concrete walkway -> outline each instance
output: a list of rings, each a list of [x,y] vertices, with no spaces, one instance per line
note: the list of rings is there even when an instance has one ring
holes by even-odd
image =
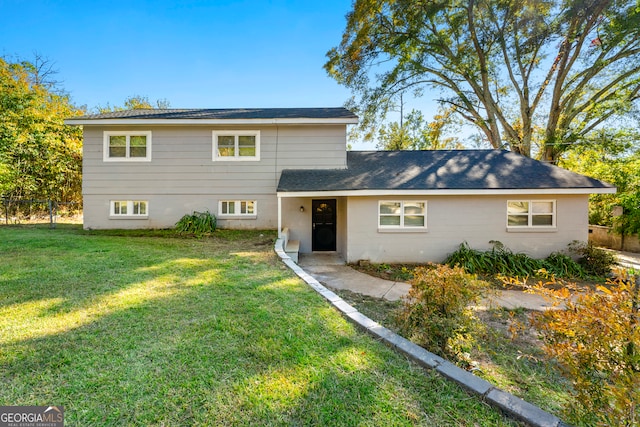
[[[339,296],[323,285],[315,278],[297,264],[284,252],[282,239],[277,239],[275,246],[275,251],[282,261],[286,265],[320,295],[325,299],[348,320],[354,323],[376,339],[383,342],[424,368],[432,370],[465,388],[489,404],[498,408],[515,419],[523,421],[528,425],[539,427],[561,427],[565,425],[559,418],[530,403],[523,400],[497,387],[485,380],[465,370],[411,342],[362,314]],[[308,259],[300,261],[307,264],[309,268],[318,271],[317,275],[331,273],[331,269],[322,267],[340,262],[325,257],[324,261]],[[337,269],[333,271],[342,271]]]
[[[407,294],[411,286],[407,283],[390,281],[364,274],[346,265],[339,255],[332,253],[316,253],[312,254],[301,254],[298,263],[303,269],[314,277],[321,283],[330,288],[338,290],[347,290],[361,294],[393,301],[397,301]],[[497,290],[495,295],[484,299],[478,308],[504,307],[510,309],[522,307],[526,309],[543,311],[551,308],[551,302],[540,296],[517,290]],[[634,268],[640,271],[640,253],[616,252],[620,264],[626,268]]]
[[[330,288],[340,290],[347,290],[361,294],[378,298],[382,298],[392,301],[396,301],[408,293],[411,286],[407,283],[390,281],[365,274],[358,271],[346,265],[344,261],[336,254],[300,254],[298,264],[306,271],[313,276],[321,283]]]
[[[640,272],[640,253],[624,252],[620,251],[608,250],[615,254],[618,260],[618,264],[623,267],[633,269]]]

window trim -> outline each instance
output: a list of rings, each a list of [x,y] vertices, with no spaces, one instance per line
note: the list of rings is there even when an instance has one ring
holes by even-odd
[[[149,162],[152,158],[152,131],[103,131],[103,162]],[[109,150],[110,136],[126,136],[126,157],[109,157]],[[146,136],[147,141],[146,148],[146,157],[130,157],[130,140],[131,136]]]
[[[149,216],[149,202],[146,200],[127,200],[117,199],[115,200],[110,200],[109,217],[115,219],[147,219]],[[134,203],[144,203],[146,205],[145,214],[134,214]],[[116,213],[115,210],[116,203],[126,203],[127,210],[127,214]]]
[[[214,130],[212,133],[212,160],[225,162],[228,161],[260,161],[260,130]],[[234,136],[235,155],[233,157],[229,156],[218,156],[218,136]],[[239,149],[239,136],[255,136],[255,156],[240,156]]]
[[[237,200],[225,199],[218,201],[218,216],[222,219],[228,219],[232,218],[239,219],[255,219],[257,216],[258,206],[257,200]],[[241,213],[241,202],[249,203],[249,202],[253,203],[253,213]],[[235,213],[231,214],[223,213],[223,203],[234,203],[234,209]]]
[[[512,231],[524,231],[547,230],[555,230],[557,227],[557,200],[553,199],[509,199],[506,204],[506,220],[507,230]],[[527,225],[509,225],[509,204],[513,202],[527,202],[529,207],[527,214]],[[552,213],[547,213],[537,214],[533,213],[533,203],[552,203]],[[551,215],[552,219],[552,225],[533,225],[533,217],[537,215]],[[520,215],[524,217],[524,213]]]
[[[377,224],[379,232],[391,231],[408,232],[423,232],[428,230],[428,204],[427,200],[421,200],[378,200]],[[406,226],[404,222],[405,216],[405,203],[424,203],[424,215],[420,215],[424,217],[424,225],[420,226]],[[380,220],[382,216],[391,216],[381,214],[381,205],[384,203],[400,203],[400,225],[381,225]]]

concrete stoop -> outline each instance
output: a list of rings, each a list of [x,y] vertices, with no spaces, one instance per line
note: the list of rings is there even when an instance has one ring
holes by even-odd
[[[294,262],[284,251],[282,247],[282,240],[278,239],[275,245],[275,251],[284,263],[312,288],[320,294],[348,319],[374,337],[400,352],[421,366],[428,369],[434,369],[442,376],[457,383],[471,392],[478,395],[486,402],[500,409],[510,416],[532,426],[547,427],[562,427],[567,425],[562,420],[536,406],[498,388],[487,381],[473,374],[430,352],[386,328],[361,313],[336,294],[324,286]]]

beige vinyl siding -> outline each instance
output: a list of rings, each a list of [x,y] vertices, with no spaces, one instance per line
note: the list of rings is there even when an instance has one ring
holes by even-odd
[[[400,200],[427,200],[427,231],[405,232],[378,231],[378,200],[392,200],[388,197],[349,197],[348,202],[349,209],[347,221],[349,233],[345,257],[349,263],[362,259],[378,262],[441,262],[465,240],[472,248],[485,250],[491,248],[490,240],[498,240],[515,252],[523,252],[537,258],[545,257],[552,252],[565,249],[572,240],[588,241],[588,195],[538,196],[439,196],[394,198]],[[507,199],[540,200],[556,199],[556,228],[552,231],[525,230],[521,231],[507,230],[506,219]]]
[[[286,168],[306,169],[346,167],[346,129],[345,125],[177,126],[84,126],[83,188],[85,228],[147,228],[172,226],[183,214],[207,209],[216,214],[219,200],[258,200],[258,219],[239,219],[219,220],[220,226],[232,228],[277,228],[277,209],[276,188],[282,170]],[[103,162],[103,132],[107,131],[130,131],[151,130],[153,140],[152,159],[148,162]],[[260,130],[260,161],[212,161],[213,144],[212,134],[213,130]],[[149,200],[149,218],[132,220],[109,219],[109,200],[135,199]]]

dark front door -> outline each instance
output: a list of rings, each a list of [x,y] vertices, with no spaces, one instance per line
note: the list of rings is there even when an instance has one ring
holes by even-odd
[[[336,251],[336,199],[328,199],[324,200],[312,200],[312,251]]]

